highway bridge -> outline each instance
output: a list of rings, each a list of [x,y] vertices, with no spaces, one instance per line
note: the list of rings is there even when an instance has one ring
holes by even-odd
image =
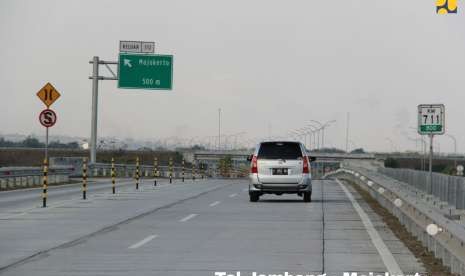
[[[392,276],[465,276],[465,203],[463,102],[465,47],[463,1],[452,0],[422,1],[212,1],[106,1],[0,0],[1,63],[0,138],[0,276]],[[258,145],[258,154],[250,156]]]
[[[81,199],[82,184],[78,183],[51,187],[48,194],[48,207],[41,208],[41,189],[31,188],[0,192],[0,234],[2,238],[0,254],[0,275],[220,275],[282,275],[431,275],[431,267],[415,247],[423,247],[445,263],[445,270],[450,269],[460,275],[465,275],[464,248],[465,234],[463,205],[456,205],[458,197],[453,201],[427,194],[418,187],[401,182],[380,172],[362,159],[344,160],[342,167],[329,173],[322,179],[314,180],[312,202],[305,203],[295,195],[264,195],[259,202],[249,202],[247,178],[230,178],[186,179],[183,183],[178,177],[170,184],[167,178],[158,178],[156,187],[150,176],[140,180],[140,187],[135,189],[135,179],[123,177],[116,179],[116,194],[111,193],[111,180],[106,177],[89,178],[87,199]],[[394,227],[386,213],[399,219],[399,224]],[[464,187],[462,182],[457,191],[460,197],[465,197]],[[396,227],[405,227],[406,232],[401,235]],[[445,216],[449,212],[455,216]]]

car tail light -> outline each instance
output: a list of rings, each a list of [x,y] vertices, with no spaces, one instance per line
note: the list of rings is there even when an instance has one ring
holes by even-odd
[[[258,173],[257,158],[256,156],[253,156],[251,163],[251,173]]]
[[[309,172],[309,165],[308,158],[309,157],[305,156],[303,158],[303,173],[306,174],[304,173],[308,174]]]

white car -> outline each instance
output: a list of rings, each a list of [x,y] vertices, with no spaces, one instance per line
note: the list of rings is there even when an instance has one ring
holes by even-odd
[[[310,162],[316,160],[307,156],[305,147],[301,142],[287,141],[269,141],[262,142],[257,146],[253,155],[248,158],[251,163],[249,178],[250,177],[249,191],[250,201],[254,202],[258,201],[260,196],[264,194],[272,194],[281,195],[285,193],[289,194],[292,193],[303,197],[304,202],[311,202],[312,189],[310,167]]]

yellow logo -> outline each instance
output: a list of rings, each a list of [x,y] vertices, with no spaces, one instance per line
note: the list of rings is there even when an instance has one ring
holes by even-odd
[[[436,0],[436,8],[437,14],[451,14],[449,13],[456,14],[457,12],[457,0]]]

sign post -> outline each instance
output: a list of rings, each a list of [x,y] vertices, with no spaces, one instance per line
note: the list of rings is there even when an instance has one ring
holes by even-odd
[[[46,128],[45,143],[45,158],[48,163],[48,148],[49,132],[49,128],[56,124],[57,116],[55,112],[49,108],[61,95],[53,86],[53,85],[48,82],[45,86],[40,89],[36,94],[42,102],[46,105],[47,109],[44,110],[40,113],[39,118],[40,123]]]
[[[430,139],[429,164],[429,181],[428,193],[432,194],[433,190],[432,175],[433,146],[434,135],[441,135],[445,133],[445,106],[442,104],[422,104],[418,106],[418,133],[421,135],[428,135]]]
[[[118,80],[118,88],[147,89],[172,90],[172,66],[173,56],[169,55],[152,55],[155,51],[155,43],[143,41],[120,41],[119,47],[120,51],[119,61],[108,61],[100,60],[98,56],[94,56],[89,63],[93,65],[92,75],[88,78],[92,80],[92,101],[91,124],[90,153],[90,163],[96,163],[96,156],[98,109],[98,86],[99,80]],[[99,74],[99,65],[104,65],[112,76],[104,76]],[[109,65],[116,65],[118,71],[116,75]]]
[[[53,110],[49,109],[45,109],[40,113],[39,118],[40,123],[46,128],[45,145],[45,159],[49,160],[48,159],[48,149],[49,131],[49,127],[51,127],[55,124],[57,120],[57,116],[55,112]]]

